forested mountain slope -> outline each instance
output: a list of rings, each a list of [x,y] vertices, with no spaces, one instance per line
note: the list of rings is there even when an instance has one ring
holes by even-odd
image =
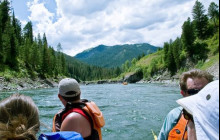
[[[60,77],[72,77],[82,81],[89,80],[95,80],[111,78],[116,76],[120,73],[120,69],[106,69],[98,67],[91,66],[78,61],[74,58],[66,55],[61,51],[63,46],[59,42],[57,46],[50,46],[45,33],[38,34],[37,38],[34,35],[32,22],[30,20],[22,29],[21,22],[15,18],[15,13],[10,6],[10,2],[7,0],[2,0],[0,3],[0,78],[9,80],[13,78],[45,79],[47,78],[56,79]]]
[[[125,77],[127,75],[135,73],[143,78],[147,80],[155,79],[160,80],[166,77],[165,79],[173,79],[170,77],[174,76],[177,78],[183,72],[193,69],[200,69],[208,71],[214,75],[216,79],[219,79],[219,6],[212,1],[207,11],[204,7],[203,4],[198,1],[196,1],[192,11],[193,15],[193,19],[189,18],[183,23],[181,36],[176,38],[176,40],[171,40],[164,43],[163,49],[155,53],[148,56],[143,57],[141,60],[128,63],[128,62],[124,64],[124,72],[121,77]]]
[[[149,44],[145,43],[141,44],[125,45],[108,46],[102,45],[101,45],[97,47],[87,50],[75,56],[75,58],[88,64],[93,65],[110,68],[117,67],[119,67],[128,60],[131,61],[132,59],[142,55],[147,55],[155,52],[159,49],[158,48]]]

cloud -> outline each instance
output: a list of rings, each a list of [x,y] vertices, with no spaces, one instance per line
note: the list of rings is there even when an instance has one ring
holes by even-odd
[[[49,27],[53,24],[52,22],[54,17],[54,13],[49,12],[47,8],[45,7],[44,3],[39,3],[39,0],[35,0],[32,2],[28,2],[27,5],[29,9],[29,10],[31,13],[29,17],[28,16],[29,20],[31,20],[34,24],[35,22],[35,27],[36,27],[34,32],[36,37],[38,33],[44,34],[42,33],[44,33],[48,34],[50,30],[48,29],[51,29],[47,27]]]
[[[127,24],[124,25],[123,28],[135,30],[137,29],[148,28],[146,27],[151,26],[158,23],[164,23],[162,22],[166,21],[167,17],[167,15],[163,15],[158,13],[154,13],[151,15],[149,15],[144,18],[135,18]],[[156,18],[153,17],[158,17]]]
[[[181,35],[181,29],[182,25],[192,14],[192,8],[196,1],[188,0],[156,0],[102,0],[56,0],[56,13],[53,13],[47,9],[45,4],[39,0],[35,0],[32,2],[28,3],[29,10],[31,11],[31,15],[29,17],[35,24],[35,33],[46,33],[49,44],[55,47],[60,42],[62,45],[64,52],[72,56],[86,49],[97,46],[101,44],[108,45],[143,43],[149,43],[156,46],[162,46],[164,42],[174,39]],[[206,0],[207,3],[211,3],[211,0]]]
[[[98,12],[104,10],[110,1],[108,0],[64,0],[66,1],[60,0],[56,0],[58,8],[58,14],[62,15],[70,16],[74,15],[83,16],[87,16],[96,12]]]

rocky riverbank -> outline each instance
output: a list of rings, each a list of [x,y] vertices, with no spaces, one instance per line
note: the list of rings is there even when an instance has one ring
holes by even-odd
[[[22,90],[33,89],[46,88],[50,88],[57,87],[58,83],[58,80],[56,79],[38,79],[22,78],[17,78],[7,79],[3,77],[0,77],[0,91],[15,91]]]
[[[3,77],[0,77],[0,91],[15,91],[31,89],[51,88],[57,87],[58,86],[58,82],[63,78],[57,79],[42,79],[18,78],[7,79]],[[146,80],[142,79],[142,78],[139,74],[131,73],[127,74],[124,78],[125,79],[115,80],[107,80],[93,81],[89,81],[81,82],[80,84],[86,85],[93,84],[122,84],[123,82],[132,83],[161,83],[167,85],[173,85],[175,86],[179,84],[179,79],[180,75],[177,74],[177,75],[171,77],[169,73],[165,71],[160,74],[156,75],[150,79]],[[209,68],[207,71],[213,75],[215,80],[219,80],[219,63],[216,63],[216,64]]]
[[[173,76],[172,77],[168,71],[162,71],[160,72],[156,75],[155,75],[149,79],[148,80],[144,79],[143,80],[141,76],[139,75],[141,74],[137,74],[133,72],[134,73],[129,73],[125,76],[124,81],[128,82],[129,83],[160,83],[168,85],[178,85],[179,83],[179,79],[181,75],[177,73],[177,74]],[[219,80],[219,62],[216,62],[214,65],[206,70],[208,72],[214,76],[214,80]]]

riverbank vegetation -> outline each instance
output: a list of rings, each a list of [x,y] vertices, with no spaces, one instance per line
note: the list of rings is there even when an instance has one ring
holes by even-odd
[[[75,78],[82,81],[91,80],[108,79],[116,76],[120,74],[120,69],[115,68],[111,69],[106,69],[99,67],[91,66],[80,62],[73,58],[62,53],[62,46],[60,42],[56,47],[50,46],[47,39],[46,34],[40,34],[36,37],[34,37],[32,21],[29,21],[22,30],[21,23],[19,20],[15,18],[15,13],[10,6],[10,2],[7,0],[1,0],[0,3],[0,77],[10,80],[12,78],[25,78],[23,77],[34,79],[39,78],[43,79],[50,78],[52,79],[66,76]]]
[[[138,75],[142,75],[144,79],[149,80],[153,77],[154,79],[161,75],[168,76],[164,74],[168,71],[170,76],[181,74],[181,73],[190,69],[195,68],[206,70],[212,66],[217,63],[219,66],[219,6],[213,2],[210,5],[207,12],[202,3],[197,0],[194,6],[192,11],[192,15],[193,19],[189,18],[183,23],[182,30],[182,35],[175,40],[171,40],[164,43],[163,49],[157,50],[159,51],[150,55],[141,58],[138,62],[135,58],[130,62],[126,62],[123,66],[124,73],[120,76],[123,77],[132,72]]]
[[[216,62],[219,66],[219,6],[213,2],[210,5],[208,9],[205,9],[202,3],[197,0],[192,11],[192,19],[186,17],[186,21],[183,23],[181,36],[175,39],[164,43],[164,46],[155,53],[145,56],[139,56],[138,58],[134,58],[131,62],[127,60],[121,67],[113,68],[103,68],[86,64],[79,61],[72,57],[62,53],[62,46],[60,42],[56,47],[48,45],[49,44],[45,33],[39,33],[37,37],[34,36],[32,23],[30,20],[22,29],[20,20],[15,18],[15,12],[11,9],[9,0],[1,0],[0,3],[0,80],[2,76],[7,82],[14,78],[47,79],[58,79],[62,77],[72,77],[77,79],[80,81],[89,81],[107,79],[111,79],[115,77],[120,81],[130,73],[135,74],[142,78],[147,80],[154,79],[159,79],[169,73],[169,78],[173,76],[181,73],[190,69],[195,68],[206,70],[213,66]]]

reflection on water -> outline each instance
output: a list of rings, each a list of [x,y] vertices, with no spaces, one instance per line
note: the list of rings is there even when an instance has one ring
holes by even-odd
[[[106,121],[106,125],[103,129],[103,139],[106,140],[153,140],[151,129],[155,131],[158,135],[164,119],[167,113],[173,108],[177,106],[175,101],[181,97],[179,93],[178,87],[169,87],[158,84],[130,84],[126,86],[119,84],[109,85],[95,85],[81,86],[82,94],[82,98],[87,98],[87,99],[95,101],[100,108],[104,115]],[[52,120],[55,113],[63,107],[57,96],[57,89],[42,89],[40,90],[19,91],[20,93],[31,96],[39,108],[41,122],[52,128]],[[6,93],[0,93],[0,99],[6,98],[15,92],[8,92]],[[46,128],[42,127],[41,130],[42,132],[51,131]]]

